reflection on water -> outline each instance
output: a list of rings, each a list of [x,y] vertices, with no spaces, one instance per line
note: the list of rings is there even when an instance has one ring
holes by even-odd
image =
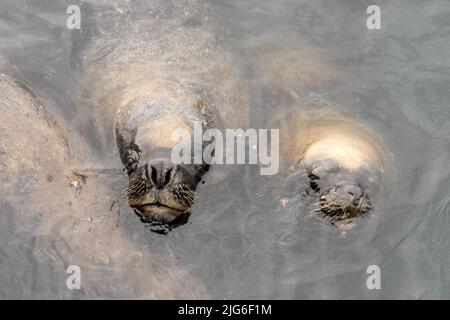
[[[449,166],[450,144],[450,43],[450,4],[446,1],[391,1],[382,3],[382,30],[366,29],[366,1],[220,1],[210,1],[216,11],[212,15],[225,30],[220,37],[250,64],[259,57],[253,39],[280,49],[298,48],[299,59],[312,45],[345,71],[336,85],[318,90],[314,94],[333,101],[346,111],[359,116],[382,136],[395,158],[396,178],[384,185],[381,198],[374,212],[360,222],[359,226],[343,236],[337,228],[310,217],[307,203],[282,205],[281,177],[261,177],[255,167],[237,166],[223,184],[199,186],[200,197],[187,224],[163,235],[150,232],[126,205],[120,192],[127,180],[121,171],[112,135],[105,133],[90,119],[82,92],[80,47],[91,37],[91,27],[72,32],[65,27],[67,5],[78,1],[24,1],[2,1],[0,13],[0,52],[17,66],[23,80],[48,104],[50,109],[72,125],[70,132],[79,134],[95,151],[83,159],[101,169],[112,169],[94,177],[114,190],[115,199],[109,199],[107,211],[94,214],[113,217],[120,231],[127,239],[127,245],[117,242],[113,244],[134,247],[132,254],[145,257],[138,261],[150,261],[155,252],[166,252],[171,258],[162,258],[157,264],[162,268],[167,261],[183,268],[172,275],[177,279],[188,273],[204,285],[210,297],[221,298],[450,298],[450,238],[448,234],[450,222]],[[27,226],[15,219],[15,209],[0,197],[1,210],[0,257],[1,265],[0,284],[2,297],[51,297],[55,298],[140,297],[145,291],[138,280],[127,283],[130,273],[111,262],[113,251],[91,252],[100,256],[92,267],[89,279],[91,289],[74,294],[65,289],[65,266],[75,262],[67,257],[76,257],[74,245],[62,242],[55,230],[43,235],[38,233],[37,221],[31,213]],[[113,7],[115,23],[132,23],[129,16],[142,18],[168,14],[174,9],[170,1],[148,1],[146,5],[121,1],[115,7],[108,3]],[[276,110],[267,108],[266,94],[259,78],[252,78],[252,127],[264,127],[273,113],[283,113],[283,101],[270,101],[281,106]],[[366,268],[373,263],[381,267],[382,290],[368,290]],[[80,3],[83,12],[87,12],[86,25],[94,24],[92,17],[106,10],[100,0],[94,5]],[[114,33],[114,23],[100,26],[100,33]],[[117,276],[122,282],[110,284],[104,278]],[[95,192],[88,179],[82,192]],[[103,233],[95,237],[107,243],[109,234]],[[46,256],[36,256],[36,245]]]

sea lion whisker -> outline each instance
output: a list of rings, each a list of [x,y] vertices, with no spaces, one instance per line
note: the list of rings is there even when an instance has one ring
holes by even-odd
[[[193,200],[195,199],[190,196],[186,195],[185,194],[184,199],[188,199],[190,201],[195,201]]]
[[[125,190],[130,193],[134,192],[140,188],[141,187],[136,185],[134,186],[130,186],[130,187]]]

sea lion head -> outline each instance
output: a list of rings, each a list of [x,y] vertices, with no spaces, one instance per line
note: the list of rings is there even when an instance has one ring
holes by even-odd
[[[284,125],[281,138],[287,143],[281,149],[284,156],[285,165],[289,167],[288,176],[285,184],[286,190],[293,190],[292,198],[302,197],[308,206],[313,206],[312,211],[332,223],[344,224],[352,222],[356,218],[366,214],[374,208],[387,172],[391,172],[392,161],[390,153],[380,137],[362,123],[348,115],[325,108],[317,108],[307,112],[290,114],[282,119]]]
[[[332,159],[326,159],[316,158],[306,163],[306,172],[308,177],[309,185],[314,193],[318,196],[318,211],[322,212],[331,222],[338,221],[350,221],[355,218],[369,212],[372,208],[371,198],[376,194],[380,181],[380,173],[372,167],[366,164],[353,170],[350,170],[338,162]]]
[[[152,100],[137,104],[133,102],[132,107],[126,108],[119,114],[116,120],[116,137],[122,161],[129,177],[129,182],[126,192],[129,204],[144,222],[149,222],[155,225],[164,225],[172,227],[186,223],[190,213],[190,209],[197,197],[196,188],[202,177],[209,169],[209,165],[205,163],[198,164],[193,161],[189,163],[174,163],[171,156],[173,147],[180,141],[173,140],[173,133],[177,130],[182,130],[190,135],[193,129],[192,120],[202,121],[201,117],[197,117],[195,110],[185,106],[176,106],[172,101]]]
[[[310,187],[318,197],[319,211],[332,221],[350,221],[357,217],[365,214],[372,209],[372,199],[378,192],[381,183],[382,159],[374,141],[364,134],[362,129],[358,128],[359,131],[350,130],[350,126],[344,123],[342,127],[333,126],[317,128],[315,137],[307,147],[303,155],[302,162],[307,174]]]

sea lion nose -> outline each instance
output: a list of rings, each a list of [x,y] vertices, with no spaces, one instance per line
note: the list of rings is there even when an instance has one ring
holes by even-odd
[[[350,196],[351,202],[353,205],[353,206],[357,207],[359,205],[360,201],[364,194],[364,190],[359,186],[355,184],[351,184],[346,186],[345,190],[348,194]]]
[[[165,187],[170,181],[172,177],[172,172],[174,168],[174,166],[170,161],[162,160],[157,160],[159,161],[154,161],[149,165],[150,173],[150,178],[154,185],[159,189],[161,189]]]

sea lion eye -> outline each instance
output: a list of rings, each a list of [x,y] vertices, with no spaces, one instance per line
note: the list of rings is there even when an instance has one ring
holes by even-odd
[[[126,165],[125,166],[128,173],[130,173],[135,170],[137,166],[136,164],[136,160],[132,158],[128,158],[126,162]]]
[[[137,163],[139,162],[141,150],[140,149],[136,144],[132,143],[129,150],[128,151],[128,155],[127,159],[125,163],[125,167],[129,175],[132,172],[137,169]]]
[[[198,176],[202,176],[208,171],[210,166],[207,164],[201,164],[199,165],[195,165],[195,169],[197,173]]]

